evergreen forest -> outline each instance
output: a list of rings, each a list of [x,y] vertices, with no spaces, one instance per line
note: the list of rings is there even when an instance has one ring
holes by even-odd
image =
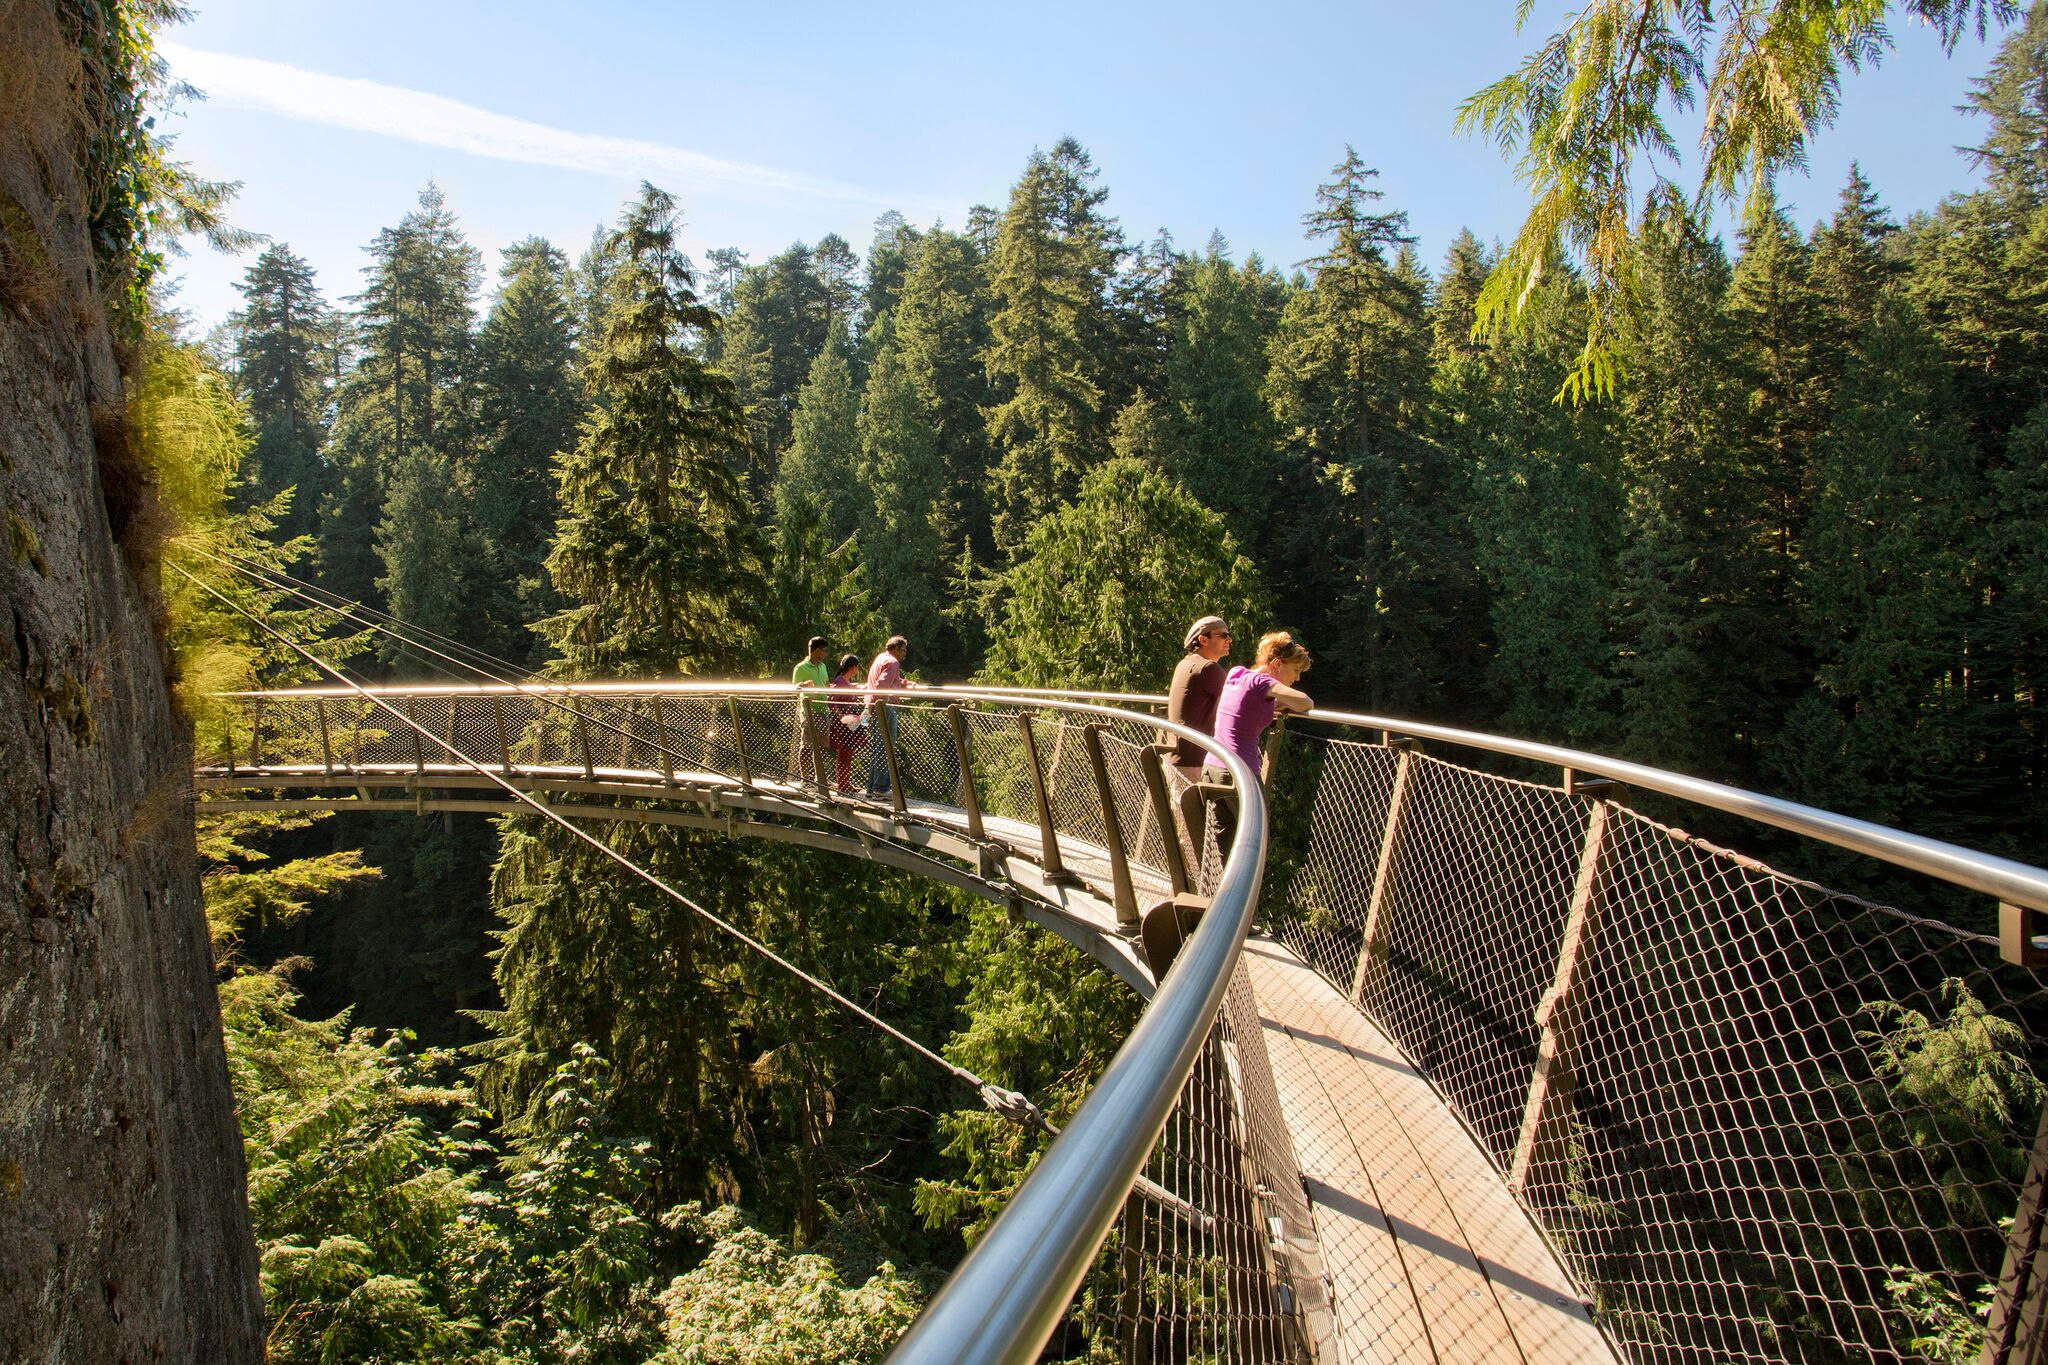
[[[433,680],[443,662],[231,571],[252,562],[536,674],[562,678],[785,677],[813,632],[866,659],[900,631],[917,679],[1161,692],[1191,618],[1225,614],[1244,654],[1263,630],[1289,628],[1316,656],[1303,686],[1323,705],[1538,738],[1730,783],[2033,862],[2048,831],[2048,728],[2037,706],[2048,650],[2048,8],[2034,5],[1971,96],[1981,140],[1955,166],[1976,188],[1901,222],[1859,172],[1816,211],[1759,194],[1725,240],[1674,190],[1651,193],[1630,236],[1610,395],[1560,393],[1583,351],[1591,285],[1567,266],[1535,279],[1517,327],[1474,331],[1482,291],[1502,252],[1481,227],[1426,261],[1361,145],[1334,147],[1327,181],[1303,187],[1300,259],[1276,262],[1125,225],[1088,150],[1069,137],[1029,153],[1006,200],[949,225],[884,214],[864,248],[827,233],[765,258],[680,245],[688,205],[648,184],[585,242],[520,241],[490,277],[454,206],[431,184],[368,244],[359,280],[320,280],[284,241],[253,247],[238,312],[208,334],[163,314],[138,406],[181,516],[167,586],[188,711],[206,742],[209,689],[312,680],[242,609],[375,679]],[[274,1361],[416,1360],[510,1364],[877,1360],[1042,1149],[920,1062],[536,819],[201,812],[201,855]],[[981,903],[891,869],[646,825],[608,830],[613,846],[956,1060],[1065,1118],[1131,1025],[1137,1003],[1077,953]]]

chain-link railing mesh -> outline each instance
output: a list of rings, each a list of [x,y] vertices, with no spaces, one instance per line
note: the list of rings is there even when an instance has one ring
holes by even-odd
[[[2002,964],[1994,940],[1823,890],[1614,806],[1370,744],[1294,739],[1321,747],[1309,844],[1287,891],[1286,941],[1399,1042],[1458,1112],[1566,1259],[1610,1338],[1634,1361],[1920,1361],[1967,1349],[1981,1297],[1997,1279],[2039,1108],[2048,997],[2033,974]]]

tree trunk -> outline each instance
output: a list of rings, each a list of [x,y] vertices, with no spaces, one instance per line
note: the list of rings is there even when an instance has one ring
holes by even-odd
[[[151,613],[149,488],[126,436],[120,375],[89,261],[80,126],[58,115],[81,62],[46,0],[30,0],[11,9],[0,53],[9,80],[55,87],[8,99],[0,116],[0,517],[6,524],[0,563],[0,1360],[37,1362],[258,1361],[263,1327],[243,1170],[194,859],[189,742],[171,704]]]

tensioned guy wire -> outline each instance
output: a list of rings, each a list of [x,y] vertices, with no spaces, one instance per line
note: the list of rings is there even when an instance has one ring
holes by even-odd
[[[976,1091],[985,1105],[997,1114],[1025,1126],[1056,1134],[1057,1130],[1027,1097],[992,1083],[954,1063],[847,997],[822,979],[802,969],[732,923],[701,906],[665,881],[582,829],[378,697],[338,667],[297,643],[213,586],[174,564],[171,568],[313,666],[450,755],[457,762],[501,788],[508,795],[755,952]]]

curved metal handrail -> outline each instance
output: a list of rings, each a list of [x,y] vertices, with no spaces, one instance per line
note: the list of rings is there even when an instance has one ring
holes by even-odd
[[[1384,732],[1388,735],[1430,740],[1608,778],[1638,790],[1653,791],[1869,857],[2037,911],[2048,913],[2048,869],[1726,784],[1566,747],[1405,719],[1331,709],[1319,708],[1288,719]],[[1061,690],[1058,697],[1120,705],[1165,706],[1165,695]],[[984,689],[998,694],[1021,693],[1019,689]]]
[[[1035,1360],[1059,1322],[1141,1173],[1218,1016],[1256,909],[1267,841],[1266,805],[1257,776],[1241,758],[1209,736],[1159,717],[1071,696],[1031,691],[921,687],[886,693],[893,702],[979,701],[1140,723],[1205,749],[1227,768],[1240,794],[1236,833],[1206,913],[1160,984],[1139,1022],[1078,1110],[959,1267],[954,1271],[889,1357],[906,1365],[947,1362],[1018,1365]],[[690,681],[625,684],[557,683],[308,688],[224,694],[244,698],[347,698],[443,695],[705,694],[723,696],[788,696],[801,691],[789,683]]]

